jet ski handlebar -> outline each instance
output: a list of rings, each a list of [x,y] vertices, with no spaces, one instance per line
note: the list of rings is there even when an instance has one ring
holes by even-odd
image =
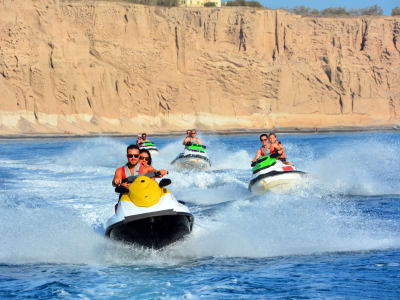
[[[208,148],[205,146],[206,145],[194,144],[195,145],[204,149]],[[186,146],[190,146],[193,145],[193,143],[192,142],[188,142],[184,145]]]
[[[159,172],[160,174],[159,170],[158,172],[152,172],[145,174],[137,176],[130,176],[122,180],[121,182],[124,183],[128,182],[129,183],[133,183],[138,177],[142,176],[146,176],[150,178],[152,178],[160,175]],[[115,188],[115,192],[122,194],[125,193],[130,192],[128,191],[130,190],[125,187],[120,185]],[[160,188],[162,188],[171,184],[171,180],[167,178],[163,178],[159,183]]]
[[[138,178],[140,176],[145,176],[151,178],[158,176],[160,175],[153,172],[149,172],[151,173],[142,174],[144,175],[134,176],[130,176],[124,179],[123,178],[121,182],[124,183],[128,182],[129,183],[133,183],[137,177]]]

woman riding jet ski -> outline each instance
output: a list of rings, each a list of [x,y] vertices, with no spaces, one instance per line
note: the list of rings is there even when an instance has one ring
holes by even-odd
[[[256,161],[251,163],[253,173],[252,178],[249,183],[248,189],[255,194],[263,194],[269,191],[280,192],[287,190],[302,179],[305,173],[301,171],[297,171],[293,165],[284,164],[284,163],[276,158],[280,155],[277,152],[272,154],[264,155]]]
[[[189,142],[185,144],[185,148],[183,152],[178,155],[171,163],[179,168],[184,169],[206,169],[211,167],[211,162],[208,157],[206,153],[206,146],[199,144]]]
[[[122,186],[116,187],[115,191],[121,194],[116,213],[107,222],[105,235],[110,238],[136,244],[155,249],[159,249],[181,239],[191,232],[193,224],[194,218],[183,201],[177,201],[166,187],[172,181],[168,179],[163,179],[158,183],[150,178],[157,175],[153,173],[148,173],[144,175],[128,177],[122,181],[132,183],[128,189]]]

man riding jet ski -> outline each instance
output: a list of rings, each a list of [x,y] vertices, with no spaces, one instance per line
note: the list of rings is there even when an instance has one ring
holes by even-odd
[[[184,151],[177,156],[171,163],[179,168],[184,169],[206,169],[211,167],[211,162],[208,157],[206,153],[206,146],[202,145],[201,139],[196,136],[197,133],[195,128],[191,130],[187,130],[187,136],[182,144],[186,146],[185,147]]]
[[[251,164],[253,173],[252,178],[249,183],[248,189],[255,194],[263,194],[269,191],[278,192],[283,192],[289,189],[301,180],[305,174],[304,172],[296,170],[293,165],[288,165],[277,159],[280,153],[271,153],[261,157]]]
[[[121,185],[114,190],[120,194],[120,200],[118,204],[116,212],[107,222],[105,235],[110,238],[136,244],[150,248],[159,249],[180,240],[191,232],[193,224],[194,218],[183,201],[177,201],[166,187],[172,182],[168,179],[162,179],[158,184],[153,178],[158,174],[150,173],[143,175],[127,177],[121,181],[131,183],[129,189]]]

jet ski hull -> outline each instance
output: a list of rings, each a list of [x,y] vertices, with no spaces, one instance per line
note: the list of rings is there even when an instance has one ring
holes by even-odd
[[[182,155],[182,154],[173,161],[170,163],[178,168],[183,169],[196,169],[203,170],[207,169],[211,167],[211,163],[208,157],[200,155],[192,154]]]
[[[151,178],[150,173],[145,175],[127,177],[132,179],[129,189],[122,187],[116,187],[116,192],[120,193],[120,198],[114,215],[109,218],[106,225],[105,236],[109,238],[150,248],[159,249],[170,244],[182,239],[191,232],[193,226],[194,218],[185,203],[176,199],[165,186],[172,182],[168,179],[162,179],[159,183]]]
[[[152,156],[155,155],[157,155],[159,152],[158,148],[157,148],[154,146],[144,146],[139,148],[141,149],[139,150],[145,149],[143,150],[148,150]]]
[[[159,249],[180,240],[190,233],[193,225],[193,217],[191,214],[183,213],[175,213],[171,210],[144,214],[136,216],[126,217],[124,221],[111,225],[106,231],[106,236],[107,236],[113,239],[146,247],[155,249]]]
[[[261,174],[251,180],[248,187],[251,192],[258,195],[267,193],[267,192],[271,191],[273,192],[284,193],[289,191],[304,178],[305,173],[301,171],[294,170],[292,171],[281,172],[277,171],[272,171],[267,173]]]

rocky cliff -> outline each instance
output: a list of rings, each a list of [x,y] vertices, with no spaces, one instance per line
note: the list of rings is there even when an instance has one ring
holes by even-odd
[[[79,133],[114,132],[129,133],[142,131],[153,132],[165,132],[193,127],[211,130],[270,128],[274,126],[310,127],[395,124],[400,122],[400,17],[319,18],[303,17],[280,11],[239,8],[166,8],[135,5],[124,2],[81,1],[1,0],[0,8],[0,133]]]

